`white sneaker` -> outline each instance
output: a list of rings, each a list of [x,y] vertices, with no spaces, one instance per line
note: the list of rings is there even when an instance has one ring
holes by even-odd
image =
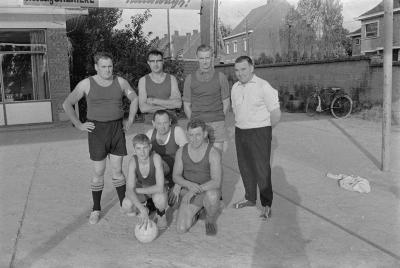
[[[92,211],[89,218],[89,224],[97,224],[100,218],[100,211],[96,210],[94,211]]]
[[[133,217],[138,215],[138,211],[137,213],[136,208],[132,208],[128,210],[127,210],[122,207],[120,207],[120,212],[125,215],[129,217]]]

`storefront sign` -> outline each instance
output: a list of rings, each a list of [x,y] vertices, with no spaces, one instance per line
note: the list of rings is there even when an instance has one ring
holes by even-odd
[[[90,7],[111,8],[136,9],[196,9],[194,10],[200,9],[201,0],[24,0],[23,3],[27,6],[46,6],[69,7],[81,7],[86,8]]]

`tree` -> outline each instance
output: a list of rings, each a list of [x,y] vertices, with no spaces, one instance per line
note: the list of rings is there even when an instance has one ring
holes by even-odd
[[[274,62],[274,58],[270,56],[268,56],[263,52],[262,52],[259,57],[254,61],[255,65],[266,64],[272,64]]]
[[[219,20],[219,26],[222,38],[226,37],[230,35],[232,31],[232,29],[230,25],[226,24],[220,19]]]
[[[123,12],[117,9],[110,9],[90,8],[88,16],[83,16],[67,21],[67,34],[73,48],[72,59],[73,65],[72,76],[86,76],[94,72],[93,65],[93,56],[96,51],[106,51],[112,45],[112,35],[113,29],[119,22],[122,13]]]
[[[109,9],[91,8],[87,16],[76,19],[68,20],[67,25],[67,34],[72,46],[72,61],[70,73],[71,79],[71,90],[82,79],[95,73],[93,57],[97,51],[105,51],[109,52],[113,55],[114,73],[125,78],[130,82],[131,86],[135,89],[138,81],[140,77],[149,72],[146,56],[147,52],[151,49],[155,42],[151,38],[151,34],[145,35],[143,31],[143,25],[151,16],[150,11],[146,10],[143,14],[138,14],[131,17],[131,22],[126,25],[124,29],[114,29],[120,20],[123,11],[116,9]],[[86,114],[86,103],[84,99],[80,102],[80,110],[81,120],[85,120]],[[124,99],[124,109],[128,109],[127,99]]]
[[[288,13],[285,19],[285,23],[280,30],[280,35],[284,48],[286,48],[290,58],[293,59],[293,54],[296,53],[298,59],[315,58],[331,58],[349,55],[350,51],[346,35],[346,31],[343,27],[342,4],[340,0],[300,0],[296,9],[292,8]]]

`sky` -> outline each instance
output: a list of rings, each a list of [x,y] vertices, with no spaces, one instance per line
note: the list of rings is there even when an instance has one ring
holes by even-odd
[[[267,0],[219,0],[219,16],[223,23],[229,25],[233,28],[253,9],[266,4]],[[343,7],[343,26],[350,31],[353,31],[360,28],[360,22],[353,19],[379,4],[383,0],[341,0]],[[181,36],[191,32],[195,29],[200,29],[200,18],[198,10],[186,10],[170,10],[170,22],[171,26],[170,30],[172,35],[177,30]],[[162,37],[168,32],[167,25],[167,10],[153,9],[151,11],[152,16],[144,26],[144,33],[153,32],[153,37],[159,36]],[[134,9],[125,9],[122,16],[122,21],[119,26],[121,27],[130,21],[131,16],[138,13],[143,13],[144,10]],[[286,0],[296,7],[298,0]]]

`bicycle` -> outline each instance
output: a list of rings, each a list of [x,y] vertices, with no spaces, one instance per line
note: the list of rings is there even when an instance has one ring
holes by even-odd
[[[330,87],[328,88],[322,88],[321,91],[318,87],[307,99],[306,104],[306,114],[310,116],[314,115],[318,112],[322,112],[330,109],[331,114],[336,118],[345,118],[350,115],[352,110],[353,102],[351,98],[342,88],[336,87]]]

